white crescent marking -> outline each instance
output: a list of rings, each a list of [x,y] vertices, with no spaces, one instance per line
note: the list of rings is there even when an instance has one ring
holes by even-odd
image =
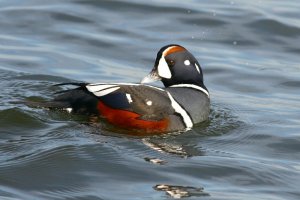
[[[185,125],[187,129],[189,129],[193,127],[193,125],[192,121],[190,117],[187,113],[176,101],[169,92],[166,93],[168,94],[170,101],[171,99],[171,104],[175,111],[177,113],[181,115],[183,119]]]

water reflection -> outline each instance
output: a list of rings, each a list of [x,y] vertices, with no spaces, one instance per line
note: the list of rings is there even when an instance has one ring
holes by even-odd
[[[206,196],[210,196],[208,193],[204,192],[204,188],[199,188],[188,186],[178,186],[172,185],[160,184],[153,187],[154,189],[160,191],[164,191],[170,196],[176,199],[182,198],[185,197],[197,197]]]

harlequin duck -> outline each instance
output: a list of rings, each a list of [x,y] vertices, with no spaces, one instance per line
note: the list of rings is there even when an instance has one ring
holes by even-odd
[[[172,44],[163,47],[158,51],[153,70],[142,80],[140,84],[124,83],[65,83],[57,85],[73,85],[77,88],[62,91],[53,100],[37,104],[41,107],[46,107],[54,109],[63,109],[71,112],[84,114],[97,115],[103,118],[111,124],[123,129],[144,131],[150,133],[158,133],[178,131],[191,129],[194,124],[207,120],[210,109],[210,98],[209,93],[203,82],[203,74],[200,65],[194,56],[186,49],[180,45]],[[144,84],[157,80],[161,80],[165,87],[164,89]]]

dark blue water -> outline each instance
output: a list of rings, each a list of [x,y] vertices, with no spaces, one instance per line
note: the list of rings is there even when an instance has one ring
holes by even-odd
[[[43,200],[82,199],[91,200],[106,199],[166,199],[184,197],[190,199],[271,200],[300,200],[300,65],[300,2],[296,0],[284,1],[225,1],[221,0],[207,1],[188,0],[184,1],[144,1],[130,0],[118,1],[86,0],[46,1],[0,0],[0,200],[26,200],[39,199]],[[185,133],[148,137],[138,137],[128,136],[100,124],[91,124],[86,117],[60,112],[29,108],[15,101],[51,98],[57,89],[51,86],[56,83],[71,81],[104,82],[139,82],[152,68],[158,48],[170,43],[178,43],[189,49],[198,59],[204,71],[205,82],[211,94],[212,103],[210,119]]]

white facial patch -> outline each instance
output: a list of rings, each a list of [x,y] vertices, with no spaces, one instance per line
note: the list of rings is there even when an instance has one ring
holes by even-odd
[[[171,72],[167,63],[163,55],[159,61],[158,68],[158,75],[161,77],[165,78],[170,79],[172,75],[171,76]]]
[[[190,65],[190,61],[189,60],[185,60],[184,63],[187,67],[188,66]]]
[[[200,75],[201,73],[199,67],[195,62],[195,66],[197,70],[199,73]]]

